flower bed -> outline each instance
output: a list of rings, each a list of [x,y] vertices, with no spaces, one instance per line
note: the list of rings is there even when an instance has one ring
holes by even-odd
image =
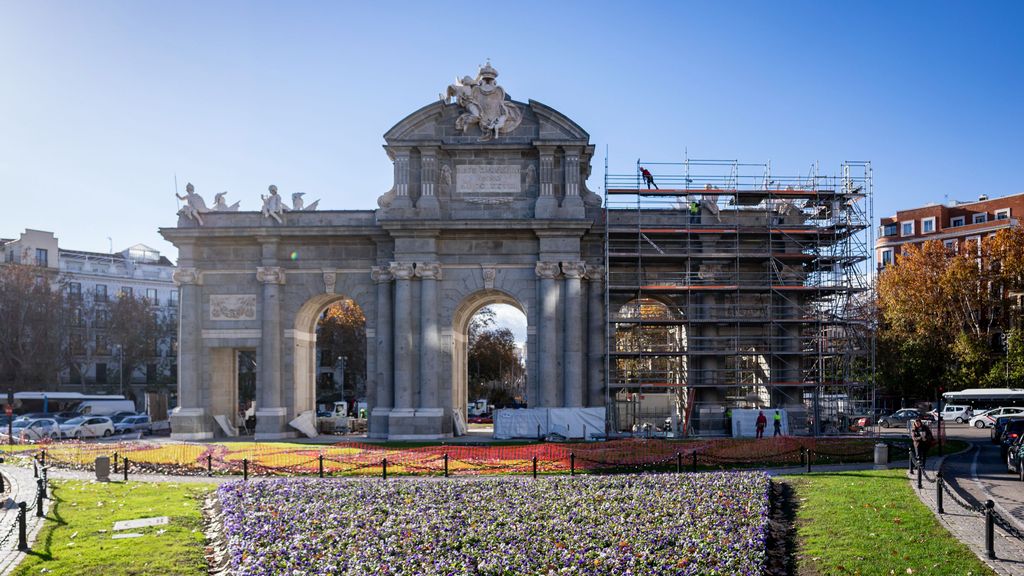
[[[230,573],[251,575],[304,574],[619,574],[740,575],[761,573],[764,561],[769,479],[760,472],[726,472],[718,473],[528,479],[506,478],[462,481],[408,480],[394,481],[281,479],[227,483],[218,489]]]

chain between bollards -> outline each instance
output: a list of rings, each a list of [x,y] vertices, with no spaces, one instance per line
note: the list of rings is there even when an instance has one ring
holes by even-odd
[[[243,480],[247,482],[248,476],[248,459],[246,458],[247,459],[243,459]]]
[[[19,502],[18,505],[19,510],[18,519],[19,541],[18,549],[24,551],[28,549],[27,538],[27,506],[26,502]]]
[[[936,498],[937,512],[940,514],[944,514],[943,496],[943,491],[944,481],[941,469],[937,471],[936,478]]]
[[[446,452],[443,456],[444,466],[444,477],[447,478],[449,477],[449,457],[447,453]]]
[[[995,559],[996,555],[994,549],[994,500],[987,500],[985,504],[985,538],[986,554],[989,559]]]
[[[533,479],[537,479],[538,459],[536,455],[535,454],[532,459],[532,471]]]
[[[570,475],[573,476],[575,475],[575,456],[574,452],[570,452]]]
[[[382,479],[385,480],[387,479],[387,459],[383,458],[381,463],[382,467]]]
[[[319,476],[321,479],[324,478],[324,458],[323,454],[320,454],[318,458],[319,462]]]

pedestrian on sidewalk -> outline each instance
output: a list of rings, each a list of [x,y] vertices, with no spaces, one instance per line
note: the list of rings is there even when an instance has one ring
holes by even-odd
[[[764,431],[766,427],[767,421],[766,417],[763,412],[759,410],[758,416],[756,420],[756,438],[763,438]]]
[[[644,167],[640,166],[640,171],[648,190],[649,190],[653,185],[654,189],[659,189],[654,180],[651,172]]]
[[[780,411],[776,408],[773,418],[773,422],[774,430],[773,437],[782,435],[781,428],[781,423],[782,423]]]
[[[934,441],[933,435],[929,427],[924,423],[919,415],[913,422],[911,428],[911,439],[913,444],[915,456],[918,461],[920,467],[925,467],[927,453]]]

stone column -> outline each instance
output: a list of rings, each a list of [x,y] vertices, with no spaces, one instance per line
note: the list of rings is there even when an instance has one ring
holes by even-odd
[[[256,414],[257,422],[256,439],[276,439],[295,436],[287,430],[288,411],[284,405],[281,375],[281,360],[283,332],[281,324],[281,288],[285,281],[285,272],[283,268],[275,266],[262,266],[257,268],[256,275],[257,279],[262,285],[261,314],[261,336],[259,366],[259,379],[256,394],[257,399]],[[267,254],[276,252],[276,242],[263,243],[264,260],[267,261]]]
[[[408,208],[412,206],[409,190],[410,172],[409,174],[410,150],[408,147],[389,147],[388,151],[393,160],[394,168],[394,183],[395,197],[392,203],[392,207],[399,208]]]
[[[564,316],[564,345],[563,349],[564,359],[564,407],[582,407],[584,403],[583,342],[583,319],[582,308],[584,303],[581,294],[581,280],[586,272],[586,266],[582,261],[561,262],[562,272],[565,279]]]
[[[431,263],[418,263],[415,270],[416,276],[421,279],[420,366],[419,408],[439,408],[438,373],[438,361],[441,354],[437,315],[437,283],[441,276],[441,263],[433,262]]]
[[[554,196],[554,181],[553,177],[554,169],[554,146],[537,146],[540,155],[539,160],[540,173],[539,176],[539,196],[535,204],[535,217],[542,218],[551,218],[556,216],[558,205],[557,199]]]
[[[436,195],[435,188],[438,177],[437,172],[437,163],[436,148],[420,148],[421,158],[420,187],[421,185],[420,196],[416,205],[419,210],[427,212],[427,215],[435,215],[435,212],[439,210],[439,204]]]
[[[206,415],[205,403],[201,395],[201,330],[202,326],[201,277],[199,270],[191,267],[176,268],[173,274],[173,280],[180,292],[179,302],[178,353],[178,392],[179,406],[172,411],[171,418],[174,438],[184,440],[212,439],[213,433]]]
[[[604,277],[604,267],[588,266],[587,271],[589,296],[588,315],[588,383],[587,406],[605,406],[604,384],[605,364],[604,356],[606,349],[604,291],[603,287]]]
[[[565,193],[562,204],[563,211],[566,216],[581,217],[584,215],[583,210],[583,201],[580,195],[580,171],[579,158],[580,150],[576,147],[566,147],[564,150],[563,165],[564,179],[564,187]]]
[[[559,290],[556,280],[560,272],[559,264],[555,262],[537,262],[535,268],[536,273],[540,280],[539,287],[540,293],[538,366],[539,370],[539,394],[542,407],[561,407],[561,391],[557,371],[557,355],[558,351],[557,330]]]
[[[377,287],[377,315],[375,331],[376,345],[376,402],[371,411],[368,434],[375,438],[387,438],[387,416],[394,404],[392,347],[393,343],[392,322],[392,275],[388,267],[381,266],[371,268],[371,277]]]
[[[413,340],[411,316],[412,312],[412,290],[411,281],[414,275],[413,263],[391,262],[390,271],[395,279],[394,330],[394,409],[411,411],[413,407],[413,375],[412,356]]]

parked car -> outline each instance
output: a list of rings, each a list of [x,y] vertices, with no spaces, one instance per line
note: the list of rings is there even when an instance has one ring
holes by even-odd
[[[29,440],[58,439],[60,436],[60,430],[59,425],[55,419],[51,418],[38,418],[34,419],[20,419],[13,424],[12,431],[13,437]]]
[[[152,434],[152,424],[148,415],[144,414],[126,416],[114,425],[115,433],[120,434],[140,432],[144,434]]]
[[[1022,460],[1024,460],[1024,435],[1019,435],[1008,448],[1006,458],[1008,472],[1019,474],[1020,480],[1024,481],[1024,466],[1022,466]]]
[[[917,418],[920,413],[922,420],[932,420],[932,416],[926,413],[922,414],[916,409],[903,408],[890,415],[881,417],[878,422],[879,426],[886,428],[897,427],[901,426],[906,427],[907,423]]]
[[[1005,460],[1010,445],[1019,437],[1024,433],[1024,418],[1012,418],[1005,422],[999,435],[1000,454],[1001,460]]]
[[[62,437],[80,439],[88,437],[110,437],[114,432],[114,425],[109,417],[101,416],[80,416],[60,424],[60,433]]]
[[[1014,415],[996,417],[990,432],[990,442],[993,444],[997,444],[1001,443],[1003,430],[1007,423],[1012,420],[1020,418],[1024,418],[1024,414]]]
[[[121,411],[108,416],[114,424],[118,423],[129,417],[136,416],[136,413],[131,411]]]
[[[973,416],[971,407],[966,405],[947,404],[943,407],[942,414],[942,419],[946,421],[954,421],[957,423],[964,423]]]
[[[994,426],[996,418],[1000,416],[1024,415],[1024,408],[1012,407],[1000,407],[979,414],[973,417],[969,420],[969,424],[977,428],[982,428]]]
[[[53,418],[59,422],[57,423],[62,423],[72,418],[79,416],[79,414],[74,412],[68,411],[63,411],[49,415]]]

